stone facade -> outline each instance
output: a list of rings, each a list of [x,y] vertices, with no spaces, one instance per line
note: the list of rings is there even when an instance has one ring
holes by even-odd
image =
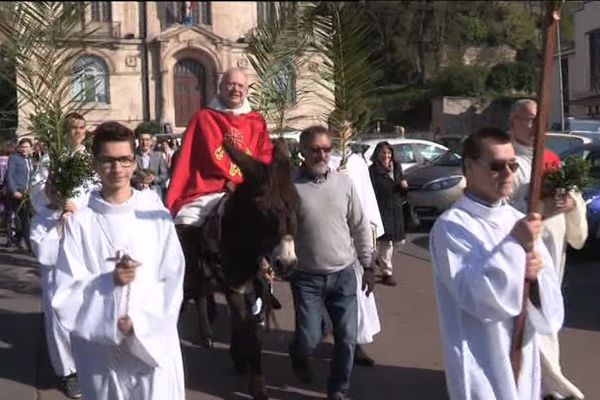
[[[90,108],[86,115],[89,125],[94,126],[104,121],[115,120],[133,128],[146,119],[169,124],[175,133],[183,131],[193,111],[208,103],[216,93],[219,81],[224,71],[234,66],[246,70],[252,82],[256,77],[245,54],[245,39],[257,25],[260,8],[266,6],[257,2],[147,2],[114,1],[110,2],[94,2],[93,7],[87,7],[86,21],[92,21],[100,27],[96,45],[92,44],[86,49],[86,55],[91,57],[106,69],[107,95],[106,101],[89,101]],[[312,80],[321,59],[312,55],[294,73],[295,87],[311,93],[290,115],[298,118],[289,124],[298,129],[323,121],[322,112],[329,107],[323,89]],[[25,133],[28,123],[24,109],[19,116],[19,133]],[[193,7],[195,15],[191,22],[183,19]],[[147,34],[144,39],[144,25]]]
[[[495,100],[483,98],[463,97],[439,97],[432,100],[431,132],[435,132],[439,127],[439,135],[467,136],[480,128],[492,126],[507,130],[511,103],[509,100]],[[432,139],[432,137],[424,137],[427,139]]]
[[[575,12],[574,16],[575,36],[575,47],[570,49],[562,49],[561,56],[563,63],[563,69],[566,73],[563,80],[566,84],[564,89],[565,103],[567,107],[565,117],[583,117],[600,119],[600,1],[589,1],[584,3],[581,9]],[[555,80],[553,86],[552,104],[550,118],[550,123],[559,123],[561,118],[560,113],[560,92],[558,62],[558,54],[556,54],[554,73]],[[591,53],[593,48],[595,52]]]

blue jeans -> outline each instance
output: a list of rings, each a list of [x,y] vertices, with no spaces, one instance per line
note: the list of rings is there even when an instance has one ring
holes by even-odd
[[[326,275],[313,274],[297,271],[291,276],[291,287],[294,301],[295,315],[295,336],[292,349],[296,357],[307,358],[321,341],[322,331],[323,311],[325,307],[333,324],[334,349],[327,386],[328,393],[345,392],[349,389],[350,378],[352,370],[357,331],[357,302],[356,297],[357,283],[353,264],[338,272]]]

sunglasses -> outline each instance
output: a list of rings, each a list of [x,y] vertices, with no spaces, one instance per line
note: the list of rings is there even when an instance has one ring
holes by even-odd
[[[486,165],[492,173],[493,172],[497,173],[504,172],[508,168],[513,174],[519,169],[519,163],[516,161],[497,161],[482,159],[478,159],[477,161]]]
[[[311,153],[316,153],[314,154],[321,152],[328,154],[333,150],[333,147],[331,146],[325,147],[313,146],[315,147],[310,147],[308,148]]]

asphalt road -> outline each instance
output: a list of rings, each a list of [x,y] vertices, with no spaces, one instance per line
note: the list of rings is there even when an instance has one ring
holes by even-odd
[[[409,234],[407,242],[395,255],[395,275],[399,286],[392,288],[379,285],[375,291],[383,329],[374,342],[364,348],[375,358],[377,365],[371,368],[355,367],[350,394],[353,399],[425,399],[446,399],[441,350],[427,244],[427,233]],[[22,399],[63,400],[63,396],[56,388],[56,382],[50,369],[41,333],[41,316],[39,312],[39,286],[37,282],[37,267],[29,257],[0,248],[0,399]],[[567,317],[561,336],[563,370],[583,391],[589,399],[600,399],[600,386],[598,362],[600,358],[600,264],[573,253],[569,261],[564,288]],[[216,346],[211,352],[195,345],[197,330],[194,307],[189,307],[180,323],[180,328],[186,375],[187,399],[246,399],[246,380],[234,374],[228,351],[228,314],[221,297],[216,330]],[[287,349],[293,327],[293,312],[289,287],[284,283],[277,283],[275,292],[285,307],[277,313],[277,329],[262,334],[264,346],[263,357],[264,369],[271,398],[285,400],[324,399],[331,343],[325,343],[317,349],[313,365],[316,380],[310,385],[300,384],[291,371]]]

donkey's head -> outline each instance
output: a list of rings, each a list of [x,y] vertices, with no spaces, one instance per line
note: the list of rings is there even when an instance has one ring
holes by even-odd
[[[224,146],[232,161],[237,164],[244,176],[244,182],[238,186],[232,196],[231,207],[236,207],[238,217],[246,223],[238,222],[239,230],[247,229],[245,240],[253,247],[257,260],[262,257],[266,258],[277,275],[284,277],[288,275],[297,263],[294,245],[294,238],[297,228],[297,212],[300,200],[296,189],[291,180],[292,170],[290,155],[284,139],[274,141],[272,164],[268,165],[258,161],[234,147],[228,144]]]

